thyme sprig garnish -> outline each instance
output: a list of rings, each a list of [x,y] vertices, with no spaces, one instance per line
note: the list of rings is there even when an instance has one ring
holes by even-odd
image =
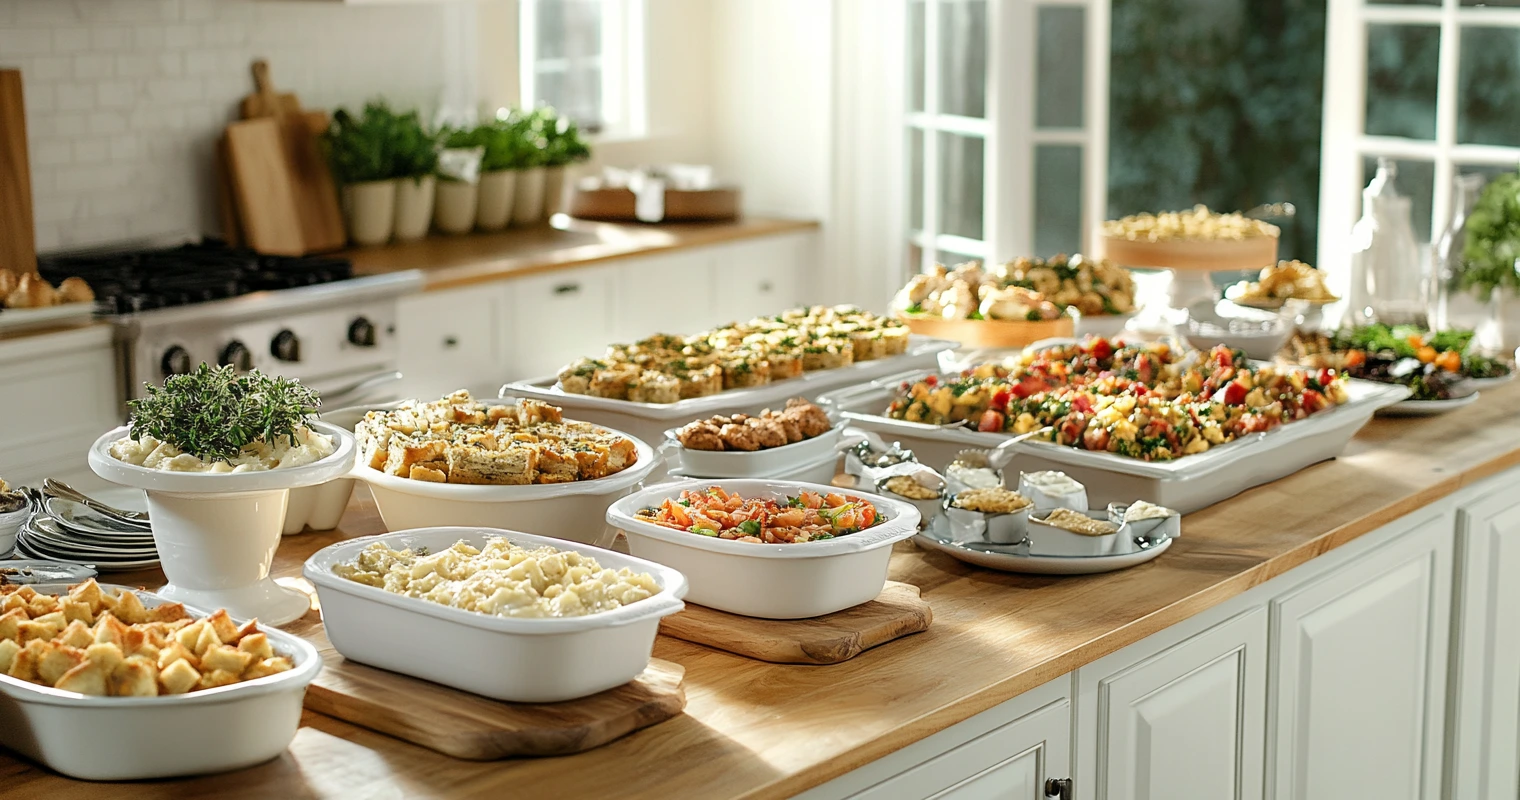
[[[266,375],[256,370],[240,374],[231,366],[215,367],[202,363],[193,373],[167,377],[162,387],[145,384],[146,396],[128,403],[132,416],[129,433],[135,440],[149,434],[205,461],[231,461],[246,446],[259,440],[273,445],[286,438],[292,445],[296,429],[307,421],[321,404],[316,391],[291,379]]]

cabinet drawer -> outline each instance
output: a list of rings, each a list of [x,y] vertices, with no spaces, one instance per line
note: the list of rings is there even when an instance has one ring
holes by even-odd
[[[615,338],[621,341],[633,341],[658,332],[688,334],[707,329],[726,321],[714,306],[712,270],[713,258],[709,248],[623,261],[618,268]]]
[[[471,288],[424,293],[401,299],[398,310],[399,367],[404,377],[404,395],[430,399],[460,388],[467,388],[476,393],[492,396],[504,380],[501,321],[501,294],[497,287]]]
[[[68,468],[85,468],[87,448],[99,435],[123,422],[117,389],[115,353],[108,340],[83,350],[44,353],[0,362],[0,423],[0,475],[15,483],[36,483],[52,471]]]
[[[613,321],[613,290],[616,280],[615,267],[596,267],[512,280],[506,286],[513,314],[511,347],[516,357],[511,370],[514,378],[534,378],[552,374],[569,361],[581,356],[599,356],[616,337]]]
[[[814,238],[810,235],[758,239],[715,248],[713,274],[715,307],[724,321],[744,320],[815,302],[818,292],[805,289],[799,276],[811,275]],[[818,286],[817,278],[813,275],[810,286]]]

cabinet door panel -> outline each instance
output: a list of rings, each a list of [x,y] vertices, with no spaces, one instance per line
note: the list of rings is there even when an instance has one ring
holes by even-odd
[[[551,375],[568,362],[580,356],[600,356],[615,338],[613,294],[616,278],[615,267],[595,267],[511,280],[506,284],[514,313],[513,338],[510,345],[515,357],[510,369],[514,379]]]
[[[716,309],[724,322],[747,320],[756,316],[773,315],[783,310],[805,304],[816,297],[816,293],[803,290],[804,282],[812,272],[812,256],[815,238],[811,234],[752,240],[716,248],[713,276]]]
[[[1274,797],[1298,800],[1340,800],[1347,797],[1434,798],[1439,773],[1451,547],[1451,515],[1417,521],[1410,532],[1384,547],[1273,602],[1273,631],[1276,648]]]
[[[1123,670],[1098,679],[1098,753],[1096,797],[1130,800],[1260,798],[1267,630],[1267,613],[1258,607]]]
[[[91,331],[39,335],[57,338],[58,347],[38,346],[35,353],[15,347],[18,352],[14,360],[0,353],[0,438],[0,474],[13,483],[40,484],[41,478],[68,470],[86,471],[86,451],[100,434],[122,423],[122,413],[118,394],[116,357],[108,334],[93,336]]]
[[[713,253],[709,247],[695,250],[676,252],[621,262],[618,271],[615,338],[620,341],[637,340],[658,332],[687,334],[706,329],[725,321],[714,307],[712,275]]]
[[[1042,800],[1045,777],[1063,777],[1069,773],[1071,701],[1063,699],[994,730],[854,795],[859,800],[893,800],[916,797],[950,800]]]
[[[1447,797],[1489,800],[1520,798],[1520,643],[1520,497],[1509,491],[1501,491],[1459,510],[1457,552],[1459,582],[1451,676],[1454,703],[1448,727]],[[1520,478],[1520,473],[1511,473],[1511,480]]]
[[[403,396],[431,399],[458,388],[467,388],[476,393],[493,397],[504,379],[503,369],[501,293],[495,285],[431,292],[400,299],[397,315],[398,363],[403,376]]]

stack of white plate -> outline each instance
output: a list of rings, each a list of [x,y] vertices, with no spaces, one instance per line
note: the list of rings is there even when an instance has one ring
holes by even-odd
[[[20,529],[15,554],[19,557],[94,565],[100,571],[130,570],[158,566],[159,560],[148,525],[128,522],[100,514],[76,502],[56,497],[45,497],[43,505]],[[145,499],[138,491],[135,503],[113,495],[111,505],[132,510],[146,507]]]

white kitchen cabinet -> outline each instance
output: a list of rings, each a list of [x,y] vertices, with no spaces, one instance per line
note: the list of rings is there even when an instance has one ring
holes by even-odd
[[[1113,800],[1214,800],[1261,798],[1267,655],[1267,611],[1260,605],[1169,647],[1175,639],[1160,633],[1078,670],[1079,705],[1092,704],[1092,711],[1083,715],[1084,754],[1093,754],[1093,768],[1084,767],[1076,789],[1079,797]]]
[[[87,487],[100,484],[87,465],[86,454],[90,445],[102,434],[123,422],[111,327],[98,325],[67,331],[0,340],[0,462],[0,477],[17,484],[39,485],[44,477],[55,477]]]
[[[901,798],[934,798],[938,800],[1044,800],[1047,780],[1068,778],[1071,765],[1070,747],[1072,712],[1069,677],[1053,681],[801,795],[797,800],[828,800],[847,797],[856,800],[897,800]]]
[[[1268,691],[1272,722],[1268,742],[1268,796],[1285,800],[1315,800],[1437,798],[1440,789],[1445,682],[1451,591],[1453,513],[1447,509],[1421,511],[1395,524],[1401,532],[1361,557],[1278,596],[1272,603],[1273,679]]]
[[[616,266],[593,266],[515,279],[505,283],[513,314],[510,347],[513,357],[510,379],[533,378],[554,374],[560,367],[579,356],[599,356],[616,338],[615,310],[622,303],[615,298],[617,279]]]
[[[690,250],[674,251],[619,262],[617,269],[617,291],[614,338],[620,341],[634,341],[658,332],[687,334],[712,327],[725,321],[714,305],[713,248],[699,248]]]
[[[1452,706],[1447,727],[1446,797],[1476,800],[1515,800],[1520,794],[1520,673],[1520,495],[1506,488],[1470,503],[1458,509],[1456,532],[1456,587],[1450,677]]]
[[[816,291],[807,287],[820,284],[815,276],[808,282],[815,268],[816,234],[805,233],[744,241],[714,248],[713,282],[715,289],[714,307],[723,322],[744,321],[757,316],[775,314],[786,309],[809,304],[816,299]]]
[[[403,376],[401,396],[432,399],[459,388],[466,388],[479,395],[494,397],[508,370],[509,352],[505,348],[503,294],[499,284],[484,285],[429,292],[402,298],[398,308],[398,364]]]

